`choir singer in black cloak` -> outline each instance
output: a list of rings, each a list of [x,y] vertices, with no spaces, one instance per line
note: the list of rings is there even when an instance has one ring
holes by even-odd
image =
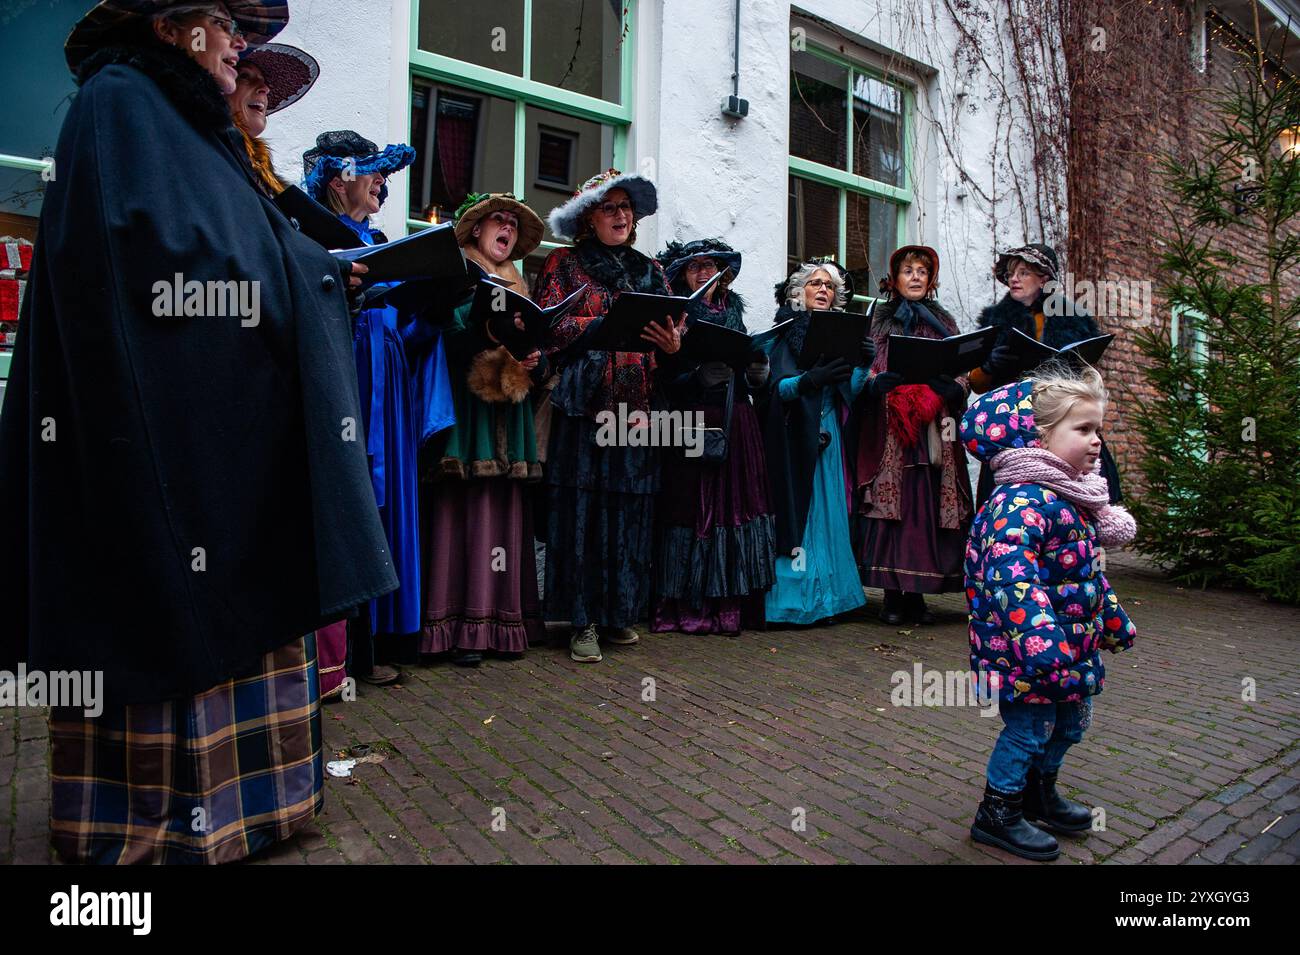
[[[102,713],[56,708],[51,713],[51,832],[65,860],[110,862],[219,862],[241,858],[311,820],[320,803],[320,740],[313,630],[397,585],[367,472],[343,273],[335,259],[308,238],[260,191],[223,94],[234,89],[239,52],[278,33],[289,17],[286,5],[244,0],[217,4],[106,0],[77,22],[64,50],[79,87],[62,129],[44,202],[0,430],[0,669],[102,671]]]

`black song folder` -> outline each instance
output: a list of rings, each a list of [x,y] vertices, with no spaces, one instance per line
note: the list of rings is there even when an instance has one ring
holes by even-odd
[[[798,367],[806,370],[816,365],[819,356],[828,361],[839,357],[853,366],[862,365],[861,344],[870,327],[872,315],[830,310],[814,310],[809,313],[810,320],[803,346],[797,361]]]
[[[676,321],[690,303],[702,297],[720,277],[720,272],[689,296],[664,295],[649,293],[625,292],[620,294],[599,326],[586,341],[587,351],[649,352],[656,348],[651,342],[642,338],[641,334],[652,322],[664,325],[667,320]]]
[[[517,359],[521,359],[539,348],[554,325],[578,305],[587,289],[585,284],[557,304],[543,309],[525,296],[483,278],[478,284],[469,315],[470,323],[483,327]],[[514,323],[515,314],[520,315],[525,327],[522,331]]]
[[[369,271],[361,278],[365,286],[379,282],[402,281],[413,279],[438,279],[468,287],[470,283],[465,259],[455,235],[453,223],[443,223],[386,243],[334,252],[337,258],[348,261],[358,261],[368,265]]]
[[[1081,362],[1094,366],[1098,363],[1115,336],[1108,334],[1078,341],[1069,344],[1060,349],[1055,349],[1027,335],[1018,329],[1013,329],[1013,334],[1006,343],[1015,351],[1017,366],[1022,373],[1030,371],[1043,363],[1056,358],[1061,358],[1073,364]]]
[[[933,377],[944,375],[955,377],[966,374],[985,360],[997,335],[997,328],[989,327],[939,340],[912,336],[890,335],[887,371],[902,374],[905,383],[912,384],[926,383]]]
[[[285,215],[297,221],[299,231],[328,250],[349,249],[364,246],[357,233],[343,224],[337,216],[296,186],[290,185],[275,197],[274,202]]]

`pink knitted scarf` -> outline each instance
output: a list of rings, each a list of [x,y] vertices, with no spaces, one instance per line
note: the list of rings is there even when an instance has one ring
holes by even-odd
[[[1124,507],[1110,504],[1107,482],[1100,472],[1100,460],[1092,473],[1078,472],[1060,457],[1043,448],[1012,448],[999,453],[989,460],[996,484],[1036,483],[1047,487],[1075,505],[1086,509],[1093,515],[1098,541],[1103,546],[1123,546],[1136,536],[1136,522]]]

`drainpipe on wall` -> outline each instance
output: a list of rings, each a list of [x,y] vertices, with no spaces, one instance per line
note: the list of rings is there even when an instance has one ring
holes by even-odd
[[[740,119],[747,115],[749,106],[748,101],[739,97],[738,92],[739,70],[740,9],[740,0],[735,0],[734,15],[732,92],[722,103],[722,114]]]

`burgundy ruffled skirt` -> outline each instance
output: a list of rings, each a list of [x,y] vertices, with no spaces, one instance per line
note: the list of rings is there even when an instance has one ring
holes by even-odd
[[[419,651],[429,654],[457,649],[519,653],[544,637],[535,563],[532,493],[521,481],[501,478],[445,480],[424,487],[422,539],[426,544],[425,611]]]
[[[655,586],[652,626],[654,632],[731,633],[764,625],[764,595],[775,579],[775,529],[763,442],[757,416],[747,400],[734,403],[726,460],[715,465],[674,452],[665,455],[656,535]],[[690,410],[703,410],[707,426],[721,426],[722,407],[706,406]]]

